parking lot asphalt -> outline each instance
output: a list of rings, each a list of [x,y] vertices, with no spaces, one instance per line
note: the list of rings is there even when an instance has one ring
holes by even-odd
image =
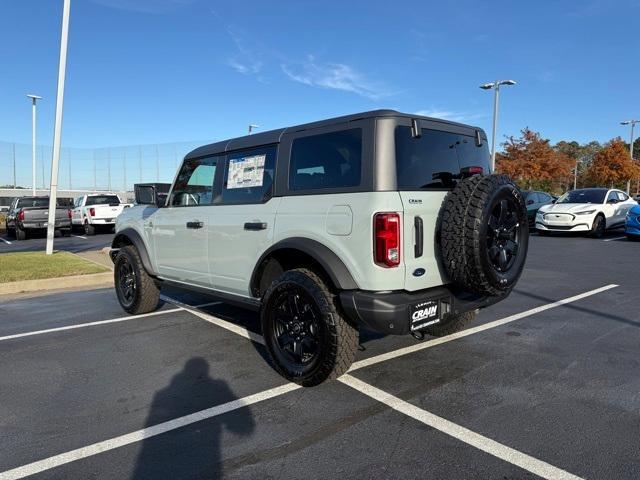
[[[269,365],[261,343],[257,314],[219,303],[205,296],[165,291],[166,303],[157,314],[134,317],[123,314],[111,289],[60,293],[36,298],[0,301],[0,478],[102,479],[185,478],[267,479],[272,478],[454,478],[475,479],[572,478],[637,479],[640,471],[640,356],[640,299],[637,294],[639,244],[610,235],[604,241],[579,237],[533,237],[524,275],[509,299],[482,311],[468,330],[441,339],[382,336],[367,332],[361,333],[361,350],[351,371],[340,380],[306,390],[286,383]]]
[[[81,233],[73,232],[70,237],[57,237],[54,241],[54,249],[61,250],[77,253],[92,250],[98,250],[110,246],[114,236],[112,233],[98,233],[92,236],[87,236]],[[18,241],[14,238],[9,237],[5,234],[0,234],[0,253],[17,252],[44,251],[46,244],[46,233],[41,232],[32,234],[26,240]]]

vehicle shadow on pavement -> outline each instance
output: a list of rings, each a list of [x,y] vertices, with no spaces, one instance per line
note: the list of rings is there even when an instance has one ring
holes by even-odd
[[[194,478],[219,479],[223,477],[221,465],[221,439],[224,429],[239,436],[248,436],[254,431],[255,424],[251,411],[246,407],[239,410],[211,418],[152,437],[143,441],[131,478],[136,480],[169,478],[173,479]],[[167,386],[155,394],[145,425],[149,427],[238,399],[224,380],[212,379],[208,362],[200,357],[193,357],[186,362],[183,369],[173,377]]]

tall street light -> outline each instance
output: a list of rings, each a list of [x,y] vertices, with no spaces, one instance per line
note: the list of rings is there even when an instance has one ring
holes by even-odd
[[[494,98],[493,121],[492,143],[491,156],[491,164],[492,172],[495,171],[495,161],[496,147],[495,147],[497,132],[498,109],[499,99],[499,90],[501,85],[514,85],[517,83],[513,80],[495,80],[497,81],[486,83],[480,86],[481,89],[487,90],[494,89]]]
[[[259,125],[254,124],[250,124],[248,127],[248,134],[251,135],[253,130],[260,127],[259,126]]]
[[[630,125],[630,156],[632,163],[634,160],[633,156],[634,144],[633,146],[634,140],[634,130],[635,124],[640,123],[640,120],[633,119],[625,121],[619,123],[622,125]],[[628,180],[627,185],[627,194],[630,194],[630,184],[631,180]]]
[[[70,4],[70,0],[64,0],[63,7],[59,63],[55,118],[51,177],[47,231],[46,254],[51,255],[53,250],[57,196],[58,176],[62,127],[62,119],[64,99],[64,91],[69,24]]]
[[[36,104],[37,100],[43,99],[42,97],[37,95],[31,94],[27,94],[27,97],[32,100],[32,192],[33,196],[36,196]]]

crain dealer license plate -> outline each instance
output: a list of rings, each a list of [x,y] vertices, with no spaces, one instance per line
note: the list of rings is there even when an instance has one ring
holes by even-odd
[[[426,301],[413,305],[410,310],[411,324],[411,329],[412,331],[421,329],[440,322],[439,309],[439,301]]]

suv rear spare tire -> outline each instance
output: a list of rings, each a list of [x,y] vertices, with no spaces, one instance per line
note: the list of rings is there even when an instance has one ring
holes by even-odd
[[[348,322],[339,310],[337,299],[320,277],[310,270],[301,268],[287,271],[271,284],[264,296],[261,312],[262,331],[266,346],[276,370],[287,379],[303,386],[315,386],[328,379],[337,378],[349,369],[357,351],[359,338],[358,330]]]
[[[453,190],[446,197],[440,213],[440,249],[443,266],[451,280],[460,287],[471,292],[484,295],[498,296],[507,293],[515,285],[523,270],[528,247],[528,224],[525,204],[522,194],[514,183],[506,175],[491,175],[487,176],[475,176],[459,181]]]

